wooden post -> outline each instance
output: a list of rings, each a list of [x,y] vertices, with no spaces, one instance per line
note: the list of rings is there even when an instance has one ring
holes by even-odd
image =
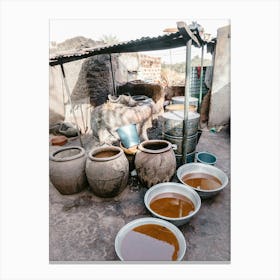
[[[71,109],[75,122],[77,130],[78,135],[80,142],[81,146],[84,147],[83,142],[82,144],[81,136],[79,128],[76,117],[72,103],[70,91],[66,78],[63,66],[63,64],[60,64],[63,77],[65,87],[68,98],[70,103]]]
[[[111,52],[109,55],[110,59],[111,73],[112,77],[113,91],[113,95],[116,96],[116,92],[115,81],[113,69],[112,61]]]
[[[182,152],[182,164],[185,164],[187,161],[187,139],[188,135],[187,126],[188,119],[189,103],[190,83],[191,62],[191,49],[192,41],[190,38],[187,42],[186,47],[186,64],[185,83],[185,90],[184,109],[184,114],[183,129],[183,133]]]

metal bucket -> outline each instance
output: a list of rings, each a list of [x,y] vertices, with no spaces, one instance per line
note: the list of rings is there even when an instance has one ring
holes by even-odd
[[[174,96],[176,97],[172,97],[172,104],[184,104],[184,101],[185,97],[183,96]],[[198,105],[198,98],[193,97],[189,97],[189,105],[193,105],[197,107]]]
[[[136,126],[136,124],[132,124],[124,126],[123,126],[117,129],[117,132],[123,145],[125,148],[129,148],[133,146],[138,145],[140,142]]]
[[[177,149],[174,149],[175,154],[183,155],[182,154],[182,143],[183,137],[177,137],[171,136],[167,134],[163,133],[163,139],[164,139],[177,146]],[[197,132],[195,135],[189,136],[187,138],[187,146],[186,151],[188,153],[186,154],[194,152],[197,144]]]
[[[188,164],[189,163],[193,163],[195,160],[195,156],[196,152],[195,151],[191,153],[188,153],[186,159]],[[175,155],[176,157],[176,166],[177,168],[182,165],[182,155],[177,154]]]
[[[182,137],[183,135],[183,128],[184,112],[182,111],[174,111],[172,112],[167,112],[163,114],[164,121],[163,124],[163,132],[171,136],[178,137]],[[189,136],[195,135],[197,133],[200,116],[201,115],[195,112],[189,112],[188,115],[187,127],[188,135]]]

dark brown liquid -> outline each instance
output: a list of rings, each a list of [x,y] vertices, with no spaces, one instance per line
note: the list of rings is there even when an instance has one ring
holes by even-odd
[[[143,145],[144,148],[152,150],[157,150],[165,148],[168,146],[166,143],[151,143]]]
[[[122,242],[121,249],[121,253],[124,260],[133,261],[146,261],[177,260],[178,257],[179,245],[178,241],[176,237],[170,230],[163,226],[152,224],[146,224],[134,228],[134,229],[127,233]]]
[[[182,179],[184,183],[190,186],[198,189],[207,190],[213,190],[218,188],[222,186],[222,184],[220,180],[216,177],[205,173],[192,173],[185,175]]]
[[[101,152],[100,152],[96,154],[93,155],[94,157],[99,158],[103,158],[112,157],[118,154],[120,152],[118,151],[103,151]]]
[[[167,217],[176,218],[183,217],[188,215],[195,210],[195,207],[192,201],[188,198],[182,195],[174,193],[165,193],[157,196],[152,200],[150,204],[150,208],[155,212],[163,216]]]

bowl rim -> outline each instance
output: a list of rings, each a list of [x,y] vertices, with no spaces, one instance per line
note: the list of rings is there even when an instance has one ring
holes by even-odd
[[[196,153],[196,159],[200,161],[200,163],[210,164],[211,165],[216,163],[217,161],[217,156],[214,154],[206,151],[203,151]],[[204,154],[206,154],[212,156],[214,159],[215,160],[211,163],[209,163],[205,161],[198,157]]]
[[[180,181],[180,182],[186,186],[190,187],[194,190],[198,192],[205,193],[214,193],[220,191],[225,188],[228,184],[228,176],[224,171],[217,167],[209,164],[207,164],[195,162],[196,163],[187,163],[183,165],[178,168],[176,173],[177,177]],[[217,170],[225,175],[226,181],[225,179],[225,183],[222,184],[221,187],[217,188],[218,189],[208,190],[198,189],[184,183],[178,175],[179,171],[186,165],[191,166],[189,165],[198,166],[202,166],[210,169]],[[192,171],[187,174],[196,173],[196,171]],[[209,172],[202,172],[208,174],[214,176]]]
[[[86,153],[84,148],[79,146],[70,146],[66,147],[63,147],[51,152],[50,156],[49,154],[49,159],[55,162],[63,162],[72,160],[85,156],[85,152]],[[79,153],[75,155],[65,157],[61,158],[57,158],[56,155],[61,152],[65,151],[67,150],[79,150]]]
[[[176,237],[180,247],[179,252],[181,251],[181,253],[178,257],[176,261],[181,261],[183,258],[186,252],[186,242],[185,238],[183,234],[176,226],[169,222],[168,221],[157,218],[151,217],[143,217],[145,218],[141,218],[135,219],[125,224],[118,232],[115,238],[115,251],[118,257],[121,261],[127,261],[129,260],[124,260],[121,254],[120,246],[123,239],[123,237],[121,240],[121,235],[126,235],[128,231],[132,229],[136,226],[142,225],[149,224],[153,224],[165,226],[167,228],[172,231],[172,232]],[[140,262],[147,262],[144,260]],[[152,262],[154,261],[150,261],[148,262]]]
[[[159,154],[165,152],[166,152],[172,149],[172,146],[170,142],[166,140],[160,139],[154,139],[150,140],[146,140],[142,142],[138,145],[138,150],[140,150],[140,151],[152,154]],[[146,147],[144,146],[148,144],[165,144],[166,146],[160,149],[155,150],[146,148]]]
[[[119,157],[124,154],[124,152],[121,148],[116,146],[111,145],[109,146],[104,146],[98,147],[91,149],[88,153],[88,158],[92,161],[103,162],[113,160]],[[118,152],[114,155],[109,157],[100,158],[94,156],[97,154],[103,152],[105,152],[106,151],[111,151]]]
[[[191,187],[187,185],[181,183],[171,182],[163,182],[165,183],[160,183],[153,186],[146,191],[144,198],[144,203],[147,209],[154,215],[160,218],[171,221],[181,221],[187,218],[188,219],[192,218],[200,209],[201,207],[201,199],[199,195],[195,192],[194,188]],[[175,218],[161,215],[151,209],[149,204],[148,203],[148,195],[155,189],[162,188],[160,187],[165,186],[167,185],[171,185],[184,189],[188,189],[196,198],[198,202],[198,205],[192,213],[186,216]],[[185,196],[189,199],[194,203],[192,199],[186,195],[184,195],[180,193],[181,195]]]

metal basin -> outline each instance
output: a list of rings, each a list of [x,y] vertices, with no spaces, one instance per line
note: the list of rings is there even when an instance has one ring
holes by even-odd
[[[149,189],[146,193],[144,198],[144,202],[147,209],[151,212],[153,216],[163,219],[164,219],[172,223],[177,226],[178,226],[182,225],[186,223],[195,215],[196,215],[199,210],[201,206],[201,200],[199,196],[194,190],[194,189],[185,185],[179,183],[167,182],[165,183],[161,183],[154,186]],[[182,195],[190,199],[193,203],[195,207],[195,210],[191,213],[189,215],[178,218],[173,218],[165,216],[163,216],[154,211],[150,208],[150,205],[151,201],[158,195],[163,194],[166,193],[174,193]]]
[[[183,137],[179,137],[171,136],[167,134],[163,133],[163,138],[171,143],[176,145],[174,149],[175,154],[180,155],[182,155],[183,151],[183,146],[182,148],[183,141]],[[196,148],[197,143],[198,133],[195,134],[187,137],[187,141],[186,150],[187,154],[194,152]]]
[[[211,197],[217,194],[221,191],[227,186],[228,182],[228,177],[223,171],[216,167],[211,165],[200,163],[187,163],[178,168],[177,172],[177,176],[180,181],[185,185],[188,186],[183,182],[182,178],[186,175],[192,173],[205,173],[216,177],[220,180],[222,184],[219,188],[212,190],[204,190],[191,187],[199,194],[200,198],[206,198]]]
[[[171,136],[177,137],[181,137],[183,136],[184,116],[184,111],[171,111],[164,113],[162,116],[164,121],[163,124],[163,132]],[[201,115],[195,112],[189,112],[188,115],[187,128],[188,136],[191,136],[196,134],[197,133],[200,116]]]
[[[170,230],[176,237],[178,241],[179,245],[179,249],[178,254],[177,261],[181,261],[184,256],[186,251],[186,242],[184,237],[181,231],[175,226],[167,221],[155,218],[142,218],[131,221],[127,224],[121,228],[117,235],[115,239],[115,249],[116,253],[120,260],[125,261],[125,260],[122,255],[121,249],[123,240],[127,233],[131,231],[133,229],[138,226],[149,224],[153,224],[163,226]],[[136,260],[139,261],[148,261],[143,259],[144,260]]]

